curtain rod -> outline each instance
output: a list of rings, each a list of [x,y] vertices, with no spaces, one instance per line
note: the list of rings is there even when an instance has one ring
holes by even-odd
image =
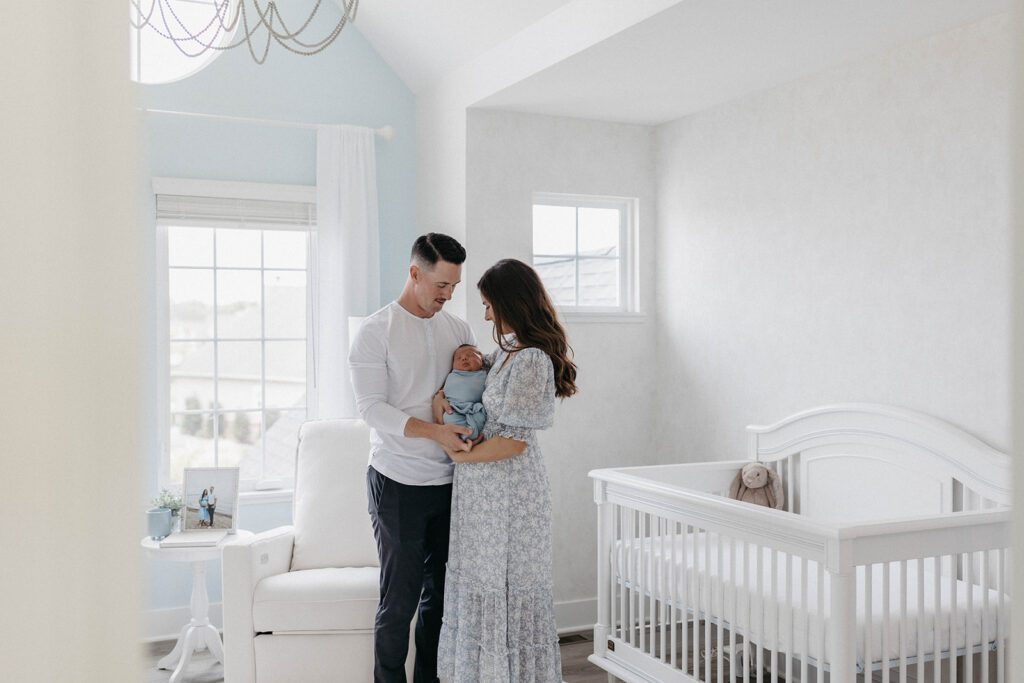
[[[315,130],[321,125],[333,125],[331,124],[320,124],[256,118],[209,114],[193,112],[141,108],[138,110],[146,113],[197,118],[218,121],[257,124]],[[385,140],[392,140],[396,136],[393,126],[389,125],[374,129],[375,135]]]

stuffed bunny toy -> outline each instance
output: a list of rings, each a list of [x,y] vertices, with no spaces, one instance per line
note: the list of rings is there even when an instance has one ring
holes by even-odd
[[[775,471],[758,462],[752,462],[743,466],[734,479],[729,489],[729,498],[777,509],[784,509],[784,492],[781,480]]]

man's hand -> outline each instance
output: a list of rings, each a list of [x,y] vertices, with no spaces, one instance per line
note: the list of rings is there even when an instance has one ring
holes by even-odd
[[[450,414],[454,412],[444,395],[443,390],[439,390],[432,398],[432,412],[435,423],[439,424],[443,424],[443,415],[446,413]]]
[[[431,437],[447,451],[467,452],[471,449],[471,445],[460,438],[460,435],[469,435],[473,432],[471,428],[453,424],[445,424],[443,425],[435,425],[436,429],[435,436]]]

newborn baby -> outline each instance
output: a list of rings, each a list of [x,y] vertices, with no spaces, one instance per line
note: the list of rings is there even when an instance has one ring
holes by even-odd
[[[487,372],[483,368],[483,356],[477,348],[468,343],[457,348],[454,354],[452,363],[453,369],[447,377],[442,390],[453,411],[443,415],[443,421],[447,424],[456,424],[473,429],[472,434],[461,437],[468,442],[478,438],[486,420],[486,415],[481,401]]]

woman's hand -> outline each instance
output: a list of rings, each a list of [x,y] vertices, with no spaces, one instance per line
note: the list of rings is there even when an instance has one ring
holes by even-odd
[[[445,452],[452,461],[458,464],[468,462],[472,446],[472,444],[466,444],[470,446],[468,449],[460,450],[454,450],[444,447]]]
[[[446,413],[450,414],[454,411],[445,397],[442,388],[432,397],[432,412],[435,423],[440,424],[444,424],[443,415]]]

